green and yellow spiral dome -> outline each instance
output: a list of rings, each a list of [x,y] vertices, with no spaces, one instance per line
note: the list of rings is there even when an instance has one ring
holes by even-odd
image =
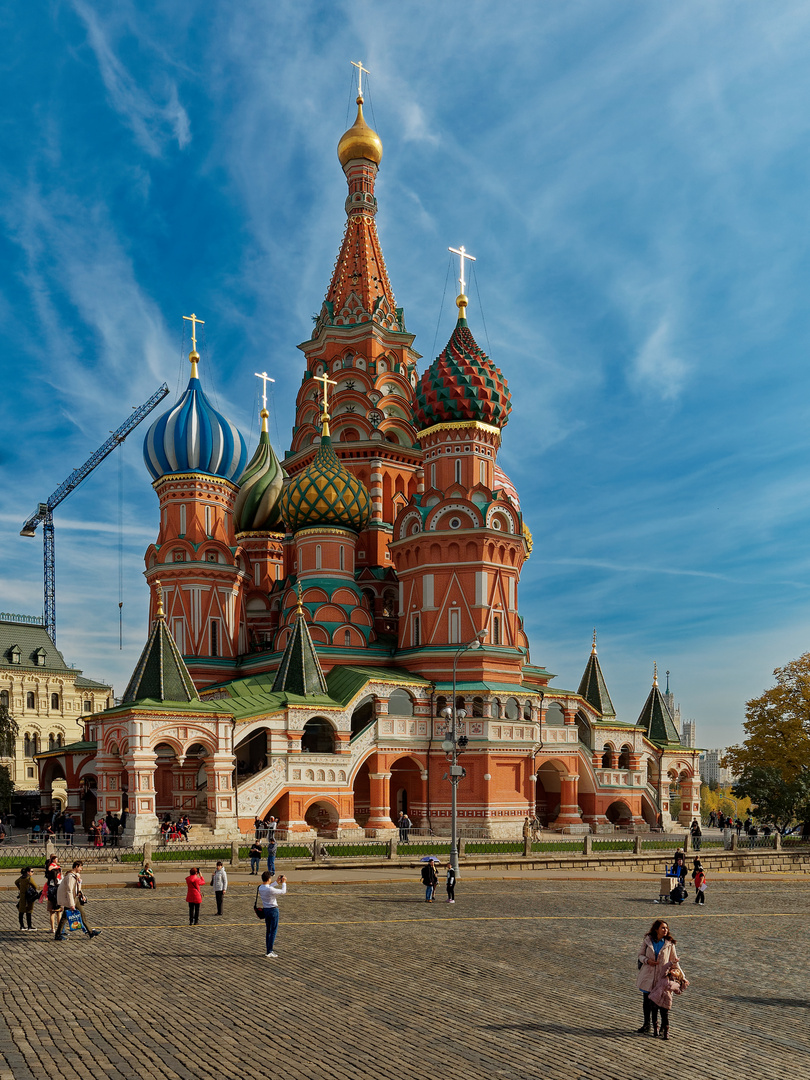
[[[312,463],[290,482],[281,496],[281,516],[292,533],[302,529],[321,526],[346,528],[359,532],[367,526],[370,518],[370,497],[365,485],[342,465],[332,446],[327,423],[317,455]]]

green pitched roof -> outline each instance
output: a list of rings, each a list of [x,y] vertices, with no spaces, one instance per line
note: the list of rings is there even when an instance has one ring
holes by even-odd
[[[290,693],[302,696],[317,695],[324,695],[328,693],[326,680],[315,650],[309,630],[302,610],[300,609],[287,642],[283,657],[272,687],[274,693]]]
[[[43,625],[2,620],[0,624],[0,669],[17,668],[36,668],[40,670],[65,672],[70,671],[61,653],[52,642]],[[16,646],[21,654],[19,664],[12,663],[10,652]],[[44,655],[44,664],[37,664],[33,655],[40,649]]]
[[[660,744],[666,743],[680,745],[680,739],[665,701],[656,681],[653,685],[636,724],[645,729],[649,738],[653,742]]]
[[[591,704],[602,716],[613,718],[616,714],[603,675],[594,644],[594,646],[579,685],[578,694]]]
[[[148,640],[121,701],[122,705],[145,699],[157,701],[184,702],[198,701],[198,694],[178,648],[163,617],[159,616],[155,620]]]

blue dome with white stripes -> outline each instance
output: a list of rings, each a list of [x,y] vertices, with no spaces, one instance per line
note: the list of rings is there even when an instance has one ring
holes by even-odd
[[[245,467],[247,456],[245,441],[236,427],[213,407],[203,391],[194,365],[194,371],[186,391],[176,404],[153,423],[145,438],[143,452],[146,465],[154,481],[168,474],[199,472],[222,477],[235,483]]]

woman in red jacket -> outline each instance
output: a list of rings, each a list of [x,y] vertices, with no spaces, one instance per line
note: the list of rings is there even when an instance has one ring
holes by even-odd
[[[191,868],[188,875],[185,880],[187,885],[187,895],[186,899],[189,909],[189,925],[197,925],[199,921],[200,906],[202,902],[201,886],[204,884],[204,880],[199,871],[199,868]]]

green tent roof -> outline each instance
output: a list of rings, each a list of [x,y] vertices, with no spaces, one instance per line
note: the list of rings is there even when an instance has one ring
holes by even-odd
[[[184,703],[199,701],[196,689],[177,646],[167,626],[163,616],[159,615],[155,620],[148,640],[121,701],[122,705],[146,699],[162,702],[166,701]]]
[[[680,738],[663,696],[655,680],[636,724],[645,729],[650,740],[658,744],[671,744],[680,745]]]
[[[594,644],[579,686],[578,694],[591,704],[602,716],[612,718],[616,715],[603,675]]]

